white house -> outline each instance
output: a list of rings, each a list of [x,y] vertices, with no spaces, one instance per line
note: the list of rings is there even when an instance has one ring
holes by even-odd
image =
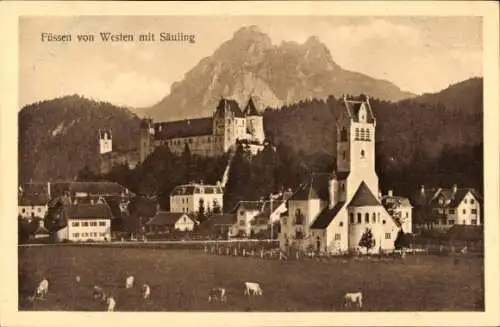
[[[95,241],[111,241],[111,222],[112,214],[109,206],[105,203],[99,203],[97,204],[83,204],[71,205],[66,209],[67,221],[67,226],[58,231],[57,234],[60,241],[66,239],[73,241],[86,241],[90,240]]]
[[[181,185],[174,188],[170,195],[170,212],[189,213],[198,213],[200,206],[200,202],[206,212],[213,210],[214,206],[218,206],[222,213],[223,205],[223,188],[219,185],[205,185],[201,183],[189,183],[191,184]]]
[[[192,231],[196,225],[196,221],[191,217],[187,214],[183,213],[171,212],[163,211],[159,211],[145,224],[149,226],[151,232],[152,231],[170,232],[175,230],[180,231]]]
[[[18,216],[22,219],[30,220],[38,217],[41,229],[44,227],[44,218],[48,211],[48,205],[50,198],[50,183],[27,183],[19,187],[18,202]]]
[[[404,233],[412,233],[413,231],[412,225],[413,221],[412,215],[413,207],[410,202],[408,198],[399,196],[394,196],[392,190],[389,190],[387,195],[381,196],[381,201],[387,211],[395,220],[401,227]]]
[[[282,248],[292,244],[302,248],[313,247],[317,251],[335,252],[358,248],[361,237],[367,229],[371,229],[375,243],[373,251],[394,249],[394,241],[400,229],[375,194],[379,194],[378,176],[375,171],[375,131],[376,121],[367,96],[365,100],[357,101],[344,99],[344,108],[337,123],[336,169],[330,174],[314,174],[297,189],[288,202],[288,215],[282,218],[282,227],[279,239]]]
[[[263,203],[259,201],[240,201],[231,212],[231,213],[236,215],[234,225],[234,235],[240,234],[241,235],[249,236],[251,232],[251,223],[254,218],[260,213],[261,209]]]
[[[472,188],[459,188],[454,184],[451,189],[443,188],[436,188],[426,189],[423,185],[414,199],[416,206],[428,205],[436,214],[437,219],[435,222],[436,227],[441,228],[449,228],[455,225],[482,225],[481,216],[481,196]]]

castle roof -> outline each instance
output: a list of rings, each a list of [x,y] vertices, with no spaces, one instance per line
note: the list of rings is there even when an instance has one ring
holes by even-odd
[[[98,134],[99,132],[99,136],[101,139],[105,138],[106,135],[108,139],[111,139],[112,136],[111,129],[99,129]]]
[[[67,215],[69,219],[112,219],[112,213],[108,205],[104,203],[99,204],[79,204],[68,207],[67,211]]]
[[[364,107],[366,108],[367,116],[367,120],[365,120],[369,123],[373,123],[375,121],[375,117],[371,108],[368,98],[365,100],[348,100],[344,97],[344,105],[346,109],[347,113],[350,118],[356,122],[360,121],[358,120],[358,114],[361,108]]]
[[[212,118],[208,117],[200,118],[176,121],[155,123],[155,140],[161,140],[175,138],[192,137],[197,136],[208,135],[212,135],[213,129],[213,125]]]
[[[349,207],[374,206],[380,206],[381,204],[378,199],[377,199],[364,181],[362,181],[356,192],[353,197],[349,204]]]
[[[244,117],[244,115],[237,101],[230,99],[221,98],[216,108],[216,115],[223,116],[225,115],[225,111],[227,110],[233,113],[235,117],[239,117],[240,118]]]
[[[257,110],[251,97],[250,97],[248,102],[243,112],[245,116],[258,116],[259,114],[259,112]]]
[[[317,173],[313,173],[308,180],[301,184],[294,194],[288,200],[295,200],[302,201],[300,200],[319,199],[325,201],[329,201],[329,194],[328,192],[329,182],[331,175],[323,173],[319,174]]]
[[[327,228],[330,224],[335,218],[338,213],[342,208],[344,206],[345,202],[338,202],[334,207],[330,208],[328,207],[324,208],[318,216],[310,227],[312,229],[322,229]]]

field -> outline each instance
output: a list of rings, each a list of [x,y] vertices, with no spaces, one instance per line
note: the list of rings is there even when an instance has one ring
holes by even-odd
[[[115,297],[119,311],[342,311],[342,294],[362,290],[364,298],[364,311],[484,311],[483,290],[483,258],[462,256],[457,263],[450,256],[420,255],[410,256],[389,262],[360,261],[351,259],[344,263],[339,259],[320,262],[312,260],[280,262],[276,260],[243,257],[221,256],[206,254],[199,250],[77,247],[73,246],[19,248],[19,310],[104,311],[106,306],[92,299],[91,290],[94,285],[100,285]],[[224,304],[209,304],[207,300],[209,287],[226,287],[229,300]],[[38,281],[45,277],[51,282],[46,300],[28,301]],[[262,297],[244,297],[243,281],[255,281],[260,283],[264,293]],[[142,300],[139,287],[143,283],[148,283],[152,290],[152,299],[148,304]],[[127,290],[123,287],[127,275],[135,275],[136,287]],[[76,285],[75,278],[78,274],[82,281]]]

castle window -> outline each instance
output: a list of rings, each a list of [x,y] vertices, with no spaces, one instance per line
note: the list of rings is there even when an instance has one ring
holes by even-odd
[[[361,158],[364,158],[365,156],[365,151],[363,150],[361,150]]]
[[[474,199],[471,199],[470,203],[473,204],[475,203]]]
[[[389,233],[385,233],[385,239],[391,239],[391,234]]]
[[[372,223],[376,223],[376,213],[373,213],[372,216]]]
[[[359,128],[356,128],[355,131],[355,140],[360,140],[359,132]]]
[[[471,209],[471,214],[477,214],[477,209]]]
[[[346,158],[346,152],[344,151],[343,150],[342,155],[343,160],[347,159]]]
[[[365,213],[365,223],[369,223],[370,219],[369,221],[369,213]]]
[[[349,214],[350,218],[350,223],[353,224],[354,224],[354,214],[352,213]]]
[[[341,192],[344,192],[345,188],[344,184],[342,183],[340,184]]]
[[[360,224],[362,223],[362,215],[363,214],[359,213],[357,215],[357,223]]]

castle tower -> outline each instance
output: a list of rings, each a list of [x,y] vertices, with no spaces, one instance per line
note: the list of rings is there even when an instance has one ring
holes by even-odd
[[[99,152],[101,155],[112,151],[112,136],[111,129],[100,129],[98,130],[99,138]]]
[[[265,138],[263,124],[263,117],[259,114],[251,97],[250,97],[248,102],[244,110],[244,114],[246,119],[246,132],[250,139],[256,141],[261,144],[263,143]]]
[[[154,137],[155,131],[152,119],[146,118],[141,120],[140,127],[140,136],[139,155],[139,159],[141,163],[153,152],[154,148]]]
[[[366,183],[369,189],[376,194],[378,194],[378,178],[375,171],[375,132],[376,120],[370,105],[368,97],[363,100],[348,100],[344,97],[345,108],[338,122],[337,129],[337,153],[336,174],[349,174],[350,185],[346,185],[346,198],[348,199],[352,197],[362,181]]]
[[[244,115],[236,101],[231,99],[225,99],[221,97],[213,117],[213,134],[216,139],[214,152],[220,154],[229,150],[236,142],[236,141],[245,129],[244,123],[245,119]]]

